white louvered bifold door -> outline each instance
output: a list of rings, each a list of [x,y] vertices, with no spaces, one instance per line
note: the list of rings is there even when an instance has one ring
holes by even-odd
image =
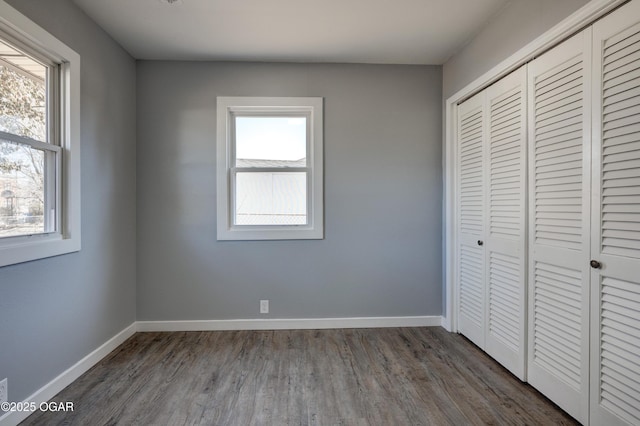
[[[594,48],[593,166],[592,255],[594,262],[591,277],[592,294],[591,369],[591,425],[614,425],[619,424],[640,425],[640,1],[635,0],[597,22],[593,28]]]
[[[589,352],[589,214],[591,131],[590,120],[591,28],[583,31],[531,62],[528,69],[529,195],[528,333],[527,378],[531,384],[582,423],[588,423]]]
[[[523,381],[525,377],[526,318],[525,295],[525,252],[526,158],[526,67],[522,67],[486,89],[488,157],[487,166],[486,240],[485,244],[487,269],[486,274],[485,351]]]
[[[457,282],[458,286],[458,331],[484,350],[485,286],[484,282],[485,266],[485,248],[477,243],[484,238],[485,228],[485,168],[484,164],[485,148],[484,94],[481,93],[459,105],[458,110],[457,142],[458,184],[457,198],[458,230]]]

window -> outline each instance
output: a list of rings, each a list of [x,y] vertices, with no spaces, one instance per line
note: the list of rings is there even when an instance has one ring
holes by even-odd
[[[76,251],[80,249],[79,180],[79,125],[78,121],[79,59],[78,55],[4,2],[0,0],[0,266],[8,265]]]
[[[323,112],[323,98],[282,98],[217,97],[217,112],[218,136],[217,144],[218,240],[323,239],[323,179],[322,170],[323,138],[322,134]]]

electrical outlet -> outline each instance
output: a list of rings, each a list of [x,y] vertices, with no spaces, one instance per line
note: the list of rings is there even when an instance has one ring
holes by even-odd
[[[260,312],[261,314],[265,314],[269,313],[269,300],[260,300]]]
[[[4,403],[8,402],[8,379],[6,378],[1,381],[0,382],[0,403]]]

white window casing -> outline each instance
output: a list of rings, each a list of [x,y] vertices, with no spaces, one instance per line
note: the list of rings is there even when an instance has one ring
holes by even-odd
[[[12,236],[0,238],[0,267],[79,251],[81,246],[80,175],[80,57],[77,53],[5,2],[0,0],[0,38],[23,51],[29,56],[50,67],[47,89],[48,122],[46,143],[4,132],[0,136],[3,140],[43,152],[47,162],[44,196],[55,212],[45,212],[45,232],[29,235]]]
[[[319,97],[217,97],[217,240],[272,240],[323,239],[323,224],[323,99]],[[250,166],[236,164],[236,118],[285,118],[289,119],[304,118],[306,125],[306,155],[304,163],[270,165],[268,161],[255,160],[254,164]],[[289,219],[288,223],[266,223],[251,224],[249,220],[239,220],[240,214],[237,208],[236,196],[244,183],[253,190],[252,195],[260,199],[250,199],[248,203],[261,204],[270,196],[259,189],[261,185],[265,186],[267,177],[272,188],[284,188],[291,193],[297,185],[298,192],[305,195],[303,200],[291,198],[287,208],[304,212],[297,221]]]

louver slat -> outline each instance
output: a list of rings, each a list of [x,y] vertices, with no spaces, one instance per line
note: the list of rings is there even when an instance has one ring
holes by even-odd
[[[517,225],[522,215],[522,207],[520,202],[521,192],[521,173],[522,143],[521,139],[522,125],[522,89],[518,87],[503,94],[492,100],[489,111],[490,117],[489,134],[490,154],[489,183],[489,201],[490,205],[489,228],[491,235],[515,240],[519,238],[521,230]]]
[[[581,350],[579,337],[580,332],[581,306],[581,272],[554,265],[536,262],[534,276],[534,309],[533,340],[534,362],[564,381],[568,385],[576,390],[580,389],[581,380],[580,369]]]
[[[460,313],[479,326],[482,324],[483,310],[482,305],[484,300],[483,293],[484,293],[483,286],[484,257],[482,249],[471,246],[462,246],[460,256]]]
[[[535,80],[534,127],[534,171],[535,213],[533,226],[536,243],[571,249],[579,249],[582,236],[582,138],[582,92],[575,89],[582,87],[583,64],[580,56],[561,67],[539,77]],[[562,219],[553,221],[549,219]],[[569,97],[571,102],[567,103]]]
[[[483,115],[481,110],[472,112],[461,118],[460,127],[460,214],[463,219],[460,223],[460,232],[483,233],[483,203],[482,166],[483,152],[482,147],[483,125]]]
[[[603,53],[603,105],[610,113],[603,113],[602,126],[602,213],[602,253],[611,254],[640,259],[640,233],[637,228],[640,221],[640,186],[633,184],[640,182],[640,31],[625,39],[605,48]],[[613,220],[623,216],[625,220]],[[625,72],[619,72],[623,67]]]
[[[637,315],[640,310],[640,282],[630,282],[603,276],[601,288],[600,350],[600,404],[632,424],[640,424],[640,320]]]
[[[520,344],[519,331],[520,316],[519,307],[520,278],[519,269],[519,259],[515,257],[496,253],[491,253],[490,257],[489,272],[489,332],[514,351],[518,350]]]

